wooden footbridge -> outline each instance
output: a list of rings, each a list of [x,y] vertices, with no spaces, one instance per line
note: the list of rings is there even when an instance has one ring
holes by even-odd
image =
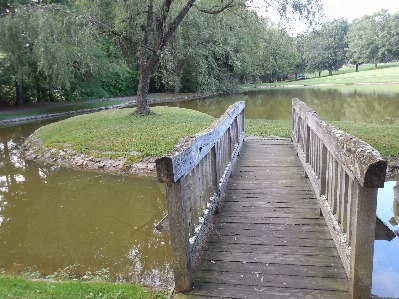
[[[181,140],[170,155],[157,160],[158,179],[166,184],[175,287],[178,298],[370,298],[372,266],[375,230],[377,188],[384,185],[386,162],[377,151],[364,142],[320,120],[315,112],[297,99],[293,99],[292,140],[247,138],[244,143],[244,102],[237,102],[208,130]]]

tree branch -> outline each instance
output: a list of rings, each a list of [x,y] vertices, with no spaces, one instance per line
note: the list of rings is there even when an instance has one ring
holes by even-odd
[[[204,13],[211,14],[215,15],[220,13],[227,9],[232,7],[236,5],[235,4],[236,0],[230,0],[228,3],[214,10],[213,9],[211,10],[199,8],[198,6],[194,4],[193,6],[199,11]]]
[[[81,18],[92,23],[102,27],[108,32],[115,36],[131,42],[134,42],[134,40],[128,36],[118,31],[104,23],[88,15],[78,15],[70,11],[68,11],[56,5],[51,5],[50,7],[51,9],[60,11],[77,19]]]

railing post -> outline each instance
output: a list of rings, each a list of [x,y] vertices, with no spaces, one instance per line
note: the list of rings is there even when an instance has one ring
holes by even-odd
[[[351,254],[351,262],[349,282],[350,283],[349,287],[351,298],[356,299],[370,298],[372,277],[373,259],[374,248],[375,228],[376,221],[374,221],[376,214],[376,208],[377,188],[365,188],[360,186],[356,179],[355,179],[352,201],[351,213],[352,219]]]
[[[189,233],[188,229],[187,210],[185,196],[183,195],[184,189],[184,179],[180,179],[176,182],[166,183],[166,193],[168,204],[169,227],[171,243],[173,263],[173,268],[175,283],[175,289],[179,292],[190,292],[193,278],[192,277],[190,254]]]

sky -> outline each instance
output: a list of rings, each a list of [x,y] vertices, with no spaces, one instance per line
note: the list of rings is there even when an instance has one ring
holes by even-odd
[[[323,2],[325,15],[323,22],[330,21],[341,17],[347,19],[351,23],[354,19],[363,17],[365,15],[370,15],[383,9],[387,9],[390,14],[394,14],[399,12],[399,0],[320,0]],[[291,28],[286,28],[290,34],[294,35],[302,33],[308,29],[303,22],[300,21],[291,26]],[[271,10],[265,13],[260,10],[260,14],[268,16],[273,22],[278,23],[279,19],[278,14],[277,14]],[[263,0],[258,0],[260,4]]]
[[[334,19],[342,17],[347,19],[350,23],[356,18],[360,18],[366,15],[370,15],[383,9],[387,9],[391,15],[399,11],[399,0],[321,0],[324,4],[325,15],[327,21],[331,21]]]

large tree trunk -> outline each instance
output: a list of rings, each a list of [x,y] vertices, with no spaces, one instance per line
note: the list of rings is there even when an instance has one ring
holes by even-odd
[[[332,70],[329,70],[329,76],[333,76]]]
[[[375,62],[374,65],[374,70],[377,70],[377,62]]]
[[[137,96],[136,109],[135,113],[144,115],[150,112],[148,101],[149,85],[153,69],[151,68],[150,60],[153,60],[156,53],[153,53],[153,56],[148,60],[149,50],[149,44],[151,32],[153,25],[153,1],[150,1],[149,6],[148,4],[147,21],[143,41],[140,52],[140,74],[138,86]]]
[[[22,81],[20,80],[18,80],[15,84],[16,97],[17,101],[16,102],[17,106],[23,106],[23,90]]]
[[[359,65],[360,64],[356,63],[356,72],[358,72]]]
[[[140,74],[138,88],[136,106],[136,114],[142,114],[142,115],[150,113],[149,103],[148,102],[148,98],[149,86],[152,73],[147,69],[145,68],[143,69],[142,70],[140,66]]]
[[[148,114],[150,111],[148,103],[149,82],[152,74],[158,62],[162,52],[179,25],[191,8],[196,0],[188,0],[182,9],[177,15],[172,22],[168,22],[167,18],[171,5],[173,1],[165,1],[160,13],[156,21],[156,26],[154,26],[154,15],[153,0],[151,0],[148,6],[146,27],[140,53],[140,74],[137,97],[137,105],[135,113],[138,114]],[[150,42],[150,37],[154,29],[156,29],[156,35],[155,37],[156,43],[151,51],[149,46]],[[223,10],[230,6],[226,5]]]

